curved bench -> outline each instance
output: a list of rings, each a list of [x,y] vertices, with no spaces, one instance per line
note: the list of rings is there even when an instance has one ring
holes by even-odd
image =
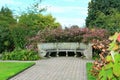
[[[91,44],[87,44],[74,42],[70,43],[72,42],[65,42],[63,43],[38,43],[38,49],[39,53],[41,56],[45,56],[47,52],[48,53],[50,53],[48,55],[49,57],[52,52],[57,52],[56,56],[59,56],[58,54],[60,53],[58,52],[65,51],[66,52],[66,56],[68,56],[68,52],[74,52],[76,57],[77,54],[75,53],[80,52],[88,59],[91,59],[92,57],[92,49]]]

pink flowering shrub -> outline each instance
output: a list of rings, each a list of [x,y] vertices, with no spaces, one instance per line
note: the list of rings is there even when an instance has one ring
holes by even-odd
[[[81,28],[68,28],[64,29],[60,28],[54,29],[47,29],[49,28],[39,31],[37,35],[32,37],[28,39],[29,41],[27,42],[29,42],[27,46],[25,46],[29,49],[33,49],[37,50],[36,48],[38,47],[33,45],[36,45],[37,43],[50,42],[79,42],[90,43],[95,39],[99,40],[103,40],[108,38],[108,32],[106,30],[102,29],[97,29]]]
[[[108,38],[108,34],[106,30],[102,29],[96,29],[82,28],[70,28],[64,29],[59,28],[55,29],[51,29],[53,30],[48,29],[42,30],[44,31],[38,31],[40,32],[36,35],[37,37],[38,38],[34,37],[35,39],[33,40],[37,40],[39,42],[83,42],[88,43],[92,41],[93,39],[97,39],[102,40]]]

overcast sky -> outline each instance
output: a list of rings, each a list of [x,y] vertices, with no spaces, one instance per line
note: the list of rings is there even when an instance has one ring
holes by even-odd
[[[87,16],[87,14],[88,2],[91,0],[42,0],[42,1],[41,5],[43,6],[47,6],[47,11],[44,13],[48,14],[52,14],[56,19],[56,21],[60,22],[62,24],[63,28],[64,26],[77,25],[81,27],[85,25],[85,20]],[[36,1],[34,0],[0,0],[0,9],[2,5],[3,6],[6,6],[10,8],[10,9],[14,11],[14,13],[18,14],[23,11],[29,6],[33,4]]]

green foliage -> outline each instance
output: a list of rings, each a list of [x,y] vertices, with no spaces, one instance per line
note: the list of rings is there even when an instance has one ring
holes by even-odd
[[[86,19],[86,26],[89,27],[97,27],[106,29],[112,34],[116,31],[120,31],[120,18],[119,20],[120,12],[120,0],[91,0],[90,4],[89,2],[88,13],[88,17]]]
[[[26,62],[28,63],[24,62],[0,62],[0,80],[7,80],[17,74],[21,72],[35,64],[34,62]]]
[[[110,62],[106,65],[103,67],[102,66],[102,70],[99,72],[98,79],[103,80],[108,80],[106,79],[111,80],[115,80],[113,79],[117,80],[120,79],[120,71],[119,73],[120,67],[120,62],[119,64],[120,58],[120,54],[115,54],[114,59],[115,57],[115,61],[113,63],[111,58],[109,58],[109,60]]]
[[[22,14],[19,18],[19,22],[17,23],[21,26],[23,26],[27,28],[28,27],[32,28],[31,29],[36,31],[41,30],[45,28],[56,28],[60,26],[60,24],[56,22],[55,23],[55,18],[52,17],[52,15],[45,15],[39,14],[30,13],[26,14]]]
[[[10,30],[6,27],[0,26],[0,53],[2,53],[4,51],[10,51],[14,49],[14,44],[12,39],[11,36]]]
[[[40,58],[37,52],[30,50],[20,50],[22,49],[18,50],[18,49],[11,52],[4,52],[2,56],[2,59],[5,60],[25,60],[23,61],[28,60],[36,60],[40,59]]]
[[[120,15],[120,11],[119,13],[118,11],[113,9],[112,11],[111,9],[111,15],[107,15],[107,17],[103,12],[99,12],[99,14],[97,15],[99,15],[95,21],[93,21],[95,25],[95,26],[100,27],[106,29],[112,34],[116,32],[116,31],[119,32],[120,30],[120,17],[119,19]]]
[[[29,28],[21,27],[13,27],[12,29],[11,27],[11,32],[12,38],[14,42],[15,46],[15,48],[19,48],[24,49],[27,43],[27,36],[28,38],[30,34],[31,36],[32,32],[28,30],[30,29]]]
[[[31,8],[29,8],[27,13],[24,13],[19,16],[19,18],[17,15],[18,21],[17,23],[13,16],[12,11],[10,9],[6,7],[2,7],[0,11],[0,53],[6,50],[7,51],[11,51],[15,48],[20,49],[18,48],[24,49],[26,48],[26,44],[30,44],[29,40],[28,42],[28,38],[29,38],[36,35],[37,34],[39,30],[43,30],[45,28],[52,28],[50,29],[56,28],[60,26],[60,24],[56,22],[52,15],[48,14],[49,15],[43,15],[40,13],[46,9],[44,8],[40,8],[42,9],[38,10],[38,7],[40,7],[40,4],[38,0],[36,3],[31,6]],[[41,3],[41,0],[40,1]]]
[[[36,35],[40,29],[41,30],[42,30],[46,28],[51,28],[51,29],[59,27],[60,25],[59,23],[55,22],[55,18],[54,18],[50,15],[46,15],[31,13],[27,13],[29,14],[23,14],[19,17],[19,21],[17,25],[17,27],[15,27],[11,28],[11,31],[14,42],[16,48],[19,48],[24,49],[26,46],[26,44],[31,44],[29,43],[33,44],[30,42],[29,42],[28,38],[29,38]]]
[[[9,8],[5,7],[2,7],[0,11],[0,53],[1,53],[6,50],[6,51],[10,51],[14,49],[14,45],[13,41],[11,37],[11,33],[9,29],[11,28],[9,27],[13,27],[11,26],[15,25],[16,21],[13,17],[12,12]]]
[[[96,79],[91,73],[92,63],[86,63],[87,73],[87,80],[96,80]]]
[[[41,7],[41,4],[42,0],[35,0],[35,4],[34,2],[29,8],[28,6],[27,13],[31,13],[40,14],[44,11],[46,11],[46,7]]]
[[[119,73],[120,67],[120,59],[119,48],[119,44],[118,46],[119,42],[120,36],[119,38],[120,34],[120,33],[115,33],[116,34],[109,38],[111,40],[111,44],[110,42],[108,49],[110,53],[104,58],[103,55],[103,53],[101,54],[100,55],[102,61],[101,62],[103,63],[100,63],[100,61],[98,62],[93,63],[98,66],[94,66],[94,69],[99,72],[97,75],[97,79],[100,80],[119,80],[120,78],[120,71]]]
[[[7,27],[13,26],[16,22],[16,21],[13,16],[12,13],[12,11],[7,7],[2,7],[0,11],[0,26]]]

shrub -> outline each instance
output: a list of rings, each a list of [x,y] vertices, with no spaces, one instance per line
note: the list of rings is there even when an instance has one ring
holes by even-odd
[[[5,60],[36,60],[40,59],[40,58],[37,52],[30,50],[24,50],[26,49],[22,50],[20,49],[18,50],[18,49],[11,52],[4,52],[2,56],[2,59]]]
[[[38,43],[40,43],[47,42],[45,43],[50,42],[78,42],[91,43],[93,40],[94,39],[102,40],[108,38],[108,34],[106,30],[102,29],[96,29],[82,28],[74,27],[76,28],[71,27],[73,28],[69,28],[63,29],[59,27],[60,28],[53,29],[49,29],[49,28],[39,31],[37,35],[32,37],[29,37],[28,40],[29,41],[26,47],[29,49],[33,49],[37,50],[37,46],[35,45]]]
[[[30,36],[30,34],[29,30],[30,32],[29,28],[21,27],[17,27],[19,26],[11,28],[11,33],[15,46],[15,48],[18,48],[25,49],[25,46],[27,42],[27,38],[29,34]]]
[[[110,41],[111,40],[106,39],[102,40],[97,40],[95,39],[92,41],[93,45],[92,44],[93,52],[93,58],[95,59],[99,59],[100,57],[99,56],[100,52],[101,54],[104,53],[104,55],[107,55],[108,51],[107,49],[109,45]]]
[[[29,39],[31,40],[35,40],[37,41],[38,39],[38,42],[90,42],[94,39],[98,39],[101,40],[105,38],[108,38],[108,35],[106,30],[102,29],[95,29],[81,28],[70,28],[64,29],[59,28],[55,29],[51,29],[53,30],[49,29],[46,29],[42,31],[38,31],[40,32],[36,35],[38,37],[33,37]]]
[[[120,33],[115,33],[115,35],[109,38],[111,40],[111,44],[110,42],[108,49],[109,50],[108,55],[104,56],[104,53],[101,53],[100,56],[101,59],[94,62],[94,65],[92,71],[95,77],[96,75],[98,79],[99,80],[119,80],[120,78],[120,71],[119,73],[120,65],[120,53],[119,48],[120,50],[119,46],[120,42],[119,44],[120,40]]]

